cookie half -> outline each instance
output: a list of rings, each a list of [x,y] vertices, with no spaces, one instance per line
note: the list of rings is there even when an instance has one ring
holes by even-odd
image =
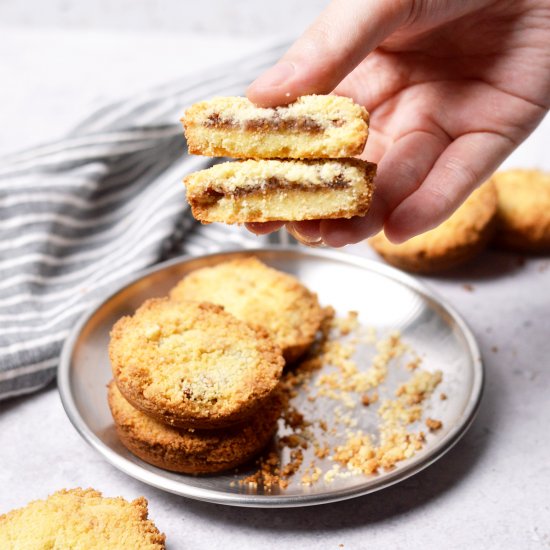
[[[103,497],[101,493],[92,489],[75,489],[58,491],[44,500],[33,501],[24,507],[0,516],[0,549],[44,549],[48,548],[71,549],[88,549],[117,550],[124,549],[161,550],[165,549],[165,537],[148,518],[147,500],[142,497],[129,502],[120,497],[112,498]]]
[[[182,120],[190,153],[209,156],[228,156],[238,158],[343,158],[358,155],[363,151],[368,135],[369,114],[364,107],[356,104],[349,98],[332,95],[312,95],[301,97],[290,105],[271,108],[259,108],[244,97],[220,97],[198,103],[188,108]]]
[[[109,386],[108,399],[118,436],[128,450],[146,462],[167,470],[184,473],[200,474],[215,473],[230,469],[246,462],[263,450],[272,438],[277,428],[277,421],[281,414],[282,402],[279,392],[275,392],[260,410],[247,421],[239,425],[217,430],[189,430],[163,424],[132,407],[119,391],[115,383],[111,382]]]
[[[204,223],[221,222],[229,224],[250,222],[293,221],[319,219],[347,218],[366,215],[371,202],[376,165],[356,159],[297,161],[265,160],[252,160],[222,163],[206,170],[191,174],[184,179],[187,191],[187,200],[191,206],[194,217]]]
[[[170,297],[175,300],[194,300],[211,302],[222,306],[238,318],[247,322],[259,324],[269,331],[274,340],[282,349],[285,360],[289,362],[293,361],[303,354],[313,342],[323,319],[324,314],[316,295],[310,291],[293,276],[270,268],[254,257],[247,257],[221,263],[215,266],[199,269],[185,276],[171,292]]]
[[[455,267],[471,259],[483,249],[494,234],[497,204],[496,190],[493,182],[489,180],[471,194],[461,206],[447,220],[437,227],[400,244],[391,243],[382,232],[370,239],[369,243],[387,262],[403,270],[420,273],[434,273]]]
[[[189,428],[219,428],[241,422],[257,411],[269,398],[278,383],[284,364],[282,352],[264,329],[251,327],[216,305],[196,302],[176,303],[165,298],[147,300],[133,316],[120,319],[112,329],[109,350],[115,380],[122,393],[133,406],[162,422]]]
[[[517,169],[497,173],[492,177],[496,185],[498,197],[496,245],[502,248],[518,252],[537,253],[550,253],[550,174],[535,170],[521,170]]]

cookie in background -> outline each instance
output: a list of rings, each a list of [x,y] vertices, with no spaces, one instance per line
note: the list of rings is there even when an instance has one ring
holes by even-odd
[[[432,274],[456,267],[470,261],[482,251],[493,236],[496,225],[497,203],[497,194],[494,182],[490,179],[472,193],[453,215],[437,227],[400,244],[395,244],[389,241],[382,232],[369,240],[370,246],[389,263],[398,268],[415,273]]]
[[[517,169],[498,172],[492,178],[495,183],[498,195],[497,222],[497,230],[494,241],[495,246],[502,249],[521,253],[542,254],[550,254],[550,174],[538,170]]]

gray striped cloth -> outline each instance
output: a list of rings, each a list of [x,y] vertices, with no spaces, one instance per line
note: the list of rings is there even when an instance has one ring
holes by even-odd
[[[177,254],[201,254],[227,247],[254,247],[262,243],[243,229],[217,225],[201,226],[191,217],[181,180],[186,173],[207,167],[214,160],[188,155],[178,119],[185,107],[199,100],[218,95],[242,95],[247,85],[282,54],[285,46],[277,46],[233,64],[157,88],[127,100],[108,105],[89,116],[64,140],[6,157],[0,163],[0,399],[36,391],[53,380],[62,344],[78,317],[104,297],[129,275]]]

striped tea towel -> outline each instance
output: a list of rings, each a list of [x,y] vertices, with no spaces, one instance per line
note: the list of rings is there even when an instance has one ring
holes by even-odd
[[[200,254],[228,247],[261,245],[258,239],[242,229],[215,225],[201,226],[192,219],[181,181],[184,174],[212,165],[212,159],[188,156],[178,119],[185,107],[199,100],[218,95],[242,95],[247,85],[280,56],[285,47],[277,46],[233,64],[155,89],[130,99],[105,106],[83,121],[66,139],[2,159],[0,165],[0,399],[35,391],[53,380],[62,344],[78,317],[110,292],[127,276],[171,256],[182,253]]]

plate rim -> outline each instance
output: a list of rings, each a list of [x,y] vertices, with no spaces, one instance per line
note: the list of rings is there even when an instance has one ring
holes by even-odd
[[[263,508],[279,508],[309,506],[331,503],[372,493],[400,482],[422,471],[443,456],[462,438],[473,422],[479,409],[485,386],[485,370],[478,344],[470,327],[454,307],[429,286],[410,275],[380,262],[351,253],[329,249],[304,249],[298,246],[270,245],[256,248],[246,249],[237,247],[197,256],[183,255],[160,263],[124,278],[111,292],[81,315],[64,342],[57,371],[58,388],[63,408],[73,426],[84,440],[115,468],[141,482],[180,496],[213,503],[242,507]],[[103,442],[88,426],[80,414],[71,390],[72,357],[78,337],[93,315],[117,295],[142,278],[176,265],[198,260],[235,254],[274,253],[288,253],[334,260],[366,269],[405,285],[438,304],[453,319],[466,343],[472,361],[473,375],[472,389],[466,406],[457,423],[431,450],[430,454],[422,460],[397,469],[388,476],[366,487],[359,486],[321,494],[289,495],[255,495],[239,493],[225,493],[212,489],[183,484],[145,469],[138,464],[120,455]]]

